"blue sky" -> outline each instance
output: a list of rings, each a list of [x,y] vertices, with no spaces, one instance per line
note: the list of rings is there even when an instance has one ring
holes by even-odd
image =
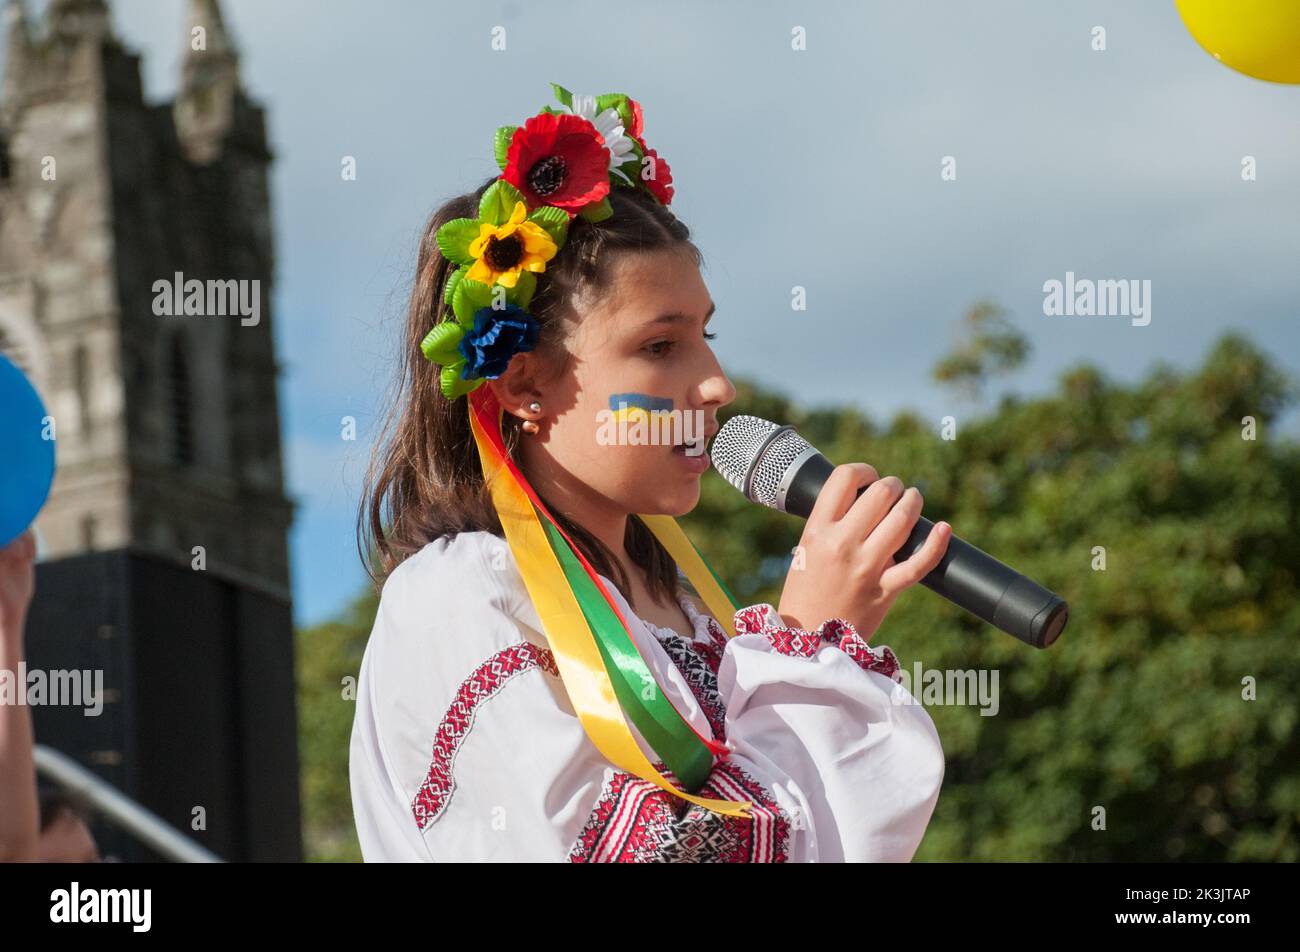
[[[268,109],[278,261],[274,303],[290,493],[300,506],[293,535],[295,614],[307,624],[331,616],[364,585],[353,539],[355,507],[383,394],[389,385],[420,228],[432,208],[494,173],[491,136],[498,125],[521,122],[551,100],[551,80],[579,93],[626,92],[645,106],[647,141],[673,165],[676,213],[691,226],[706,258],[705,279],[718,305],[715,349],[728,372],[778,385],[807,403],[852,403],[880,419],[908,406],[933,419],[966,409],[928,377],[967,307],[982,297],[1000,302],[1033,345],[1033,356],[1008,386],[1025,394],[1044,390],[1071,363],[1090,361],[1121,382],[1137,379],[1158,359],[1192,367],[1227,328],[1240,329],[1296,373],[1300,242],[1300,88],[1255,81],[1216,63],[1187,35],[1171,2],[753,2],[447,3],[424,0],[223,0],[227,22],[241,52],[245,88]],[[181,2],[113,0],[115,31],[143,57],[146,95],[169,99],[176,85],[185,27]],[[1045,317],[1043,281],[1077,277],[1152,281],[1150,325],[1116,317]],[[1255,155],[1259,180],[1241,182],[1240,161]],[[357,442],[339,438],[344,415],[359,421]],[[794,285],[807,287],[808,310],[789,309]],[[340,180],[344,155],[358,159],[357,181]],[[941,181],[940,162],[955,155],[958,180]],[[1107,50],[1091,50],[1091,29],[1106,28]],[[807,50],[790,50],[795,25],[806,28]],[[491,30],[506,29],[507,51],[491,50]],[[788,337],[791,320],[808,332]]]

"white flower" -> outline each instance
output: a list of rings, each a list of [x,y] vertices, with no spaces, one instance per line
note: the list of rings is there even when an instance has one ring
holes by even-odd
[[[596,113],[596,96],[573,95],[570,112],[591,122],[603,139],[609,154],[609,171],[618,175],[629,184],[633,184],[618,167],[634,159],[635,155],[633,140],[626,135],[622,120],[617,110],[611,107],[598,114]]]

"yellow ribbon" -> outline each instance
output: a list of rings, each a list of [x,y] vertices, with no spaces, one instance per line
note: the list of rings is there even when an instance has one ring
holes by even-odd
[[[683,799],[723,815],[752,819],[752,802],[698,797],[678,789],[651,764],[633,737],[589,625],[549,543],[531,500],[490,444],[471,408],[470,420],[484,476],[507,539],[553,653],[571,703],[591,741],[612,764]],[[680,527],[670,515],[641,516],[681,566],[716,618],[725,626],[729,638],[735,634],[732,614],[720,607],[730,603]],[[499,413],[499,405],[491,399],[492,414]]]

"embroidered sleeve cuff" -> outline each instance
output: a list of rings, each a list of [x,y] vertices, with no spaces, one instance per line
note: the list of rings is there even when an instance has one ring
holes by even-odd
[[[840,648],[863,670],[875,671],[897,682],[901,680],[898,661],[889,646],[873,648],[860,636],[852,624],[842,619],[829,619],[813,631],[788,627],[776,609],[767,602],[739,609],[734,618],[736,636],[758,633],[765,636],[774,650],[783,654],[812,658],[822,646],[829,644]]]

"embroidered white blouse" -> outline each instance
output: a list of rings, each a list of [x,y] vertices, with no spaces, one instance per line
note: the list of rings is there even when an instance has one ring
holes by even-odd
[[[610,764],[588,738],[568,699],[539,620],[505,539],[482,530],[437,539],[401,564],[387,580],[360,670],[350,750],[350,785],[359,840],[365,861],[782,862],[910,861],[921,841],[939,794],[944,772],[944,754],[931,717],[903,686],[890,648],[868,646],[848,624],[831,620],[814,632],[789,629],[769,603],[745,607],[735,614],[736,636],[728,641],[720,625],[683,595],[680,601],[695,630],[683,634],[639,620],[610,580],[601,576],[631,625],[631,636],[663,692],[702,735],[724,742],[730,753],[717,761],[700,796],[752,800],[753,819],[726,817],[690,803]],[[671,780],[661,760],[629,720],[632,734],[647,756]]]

